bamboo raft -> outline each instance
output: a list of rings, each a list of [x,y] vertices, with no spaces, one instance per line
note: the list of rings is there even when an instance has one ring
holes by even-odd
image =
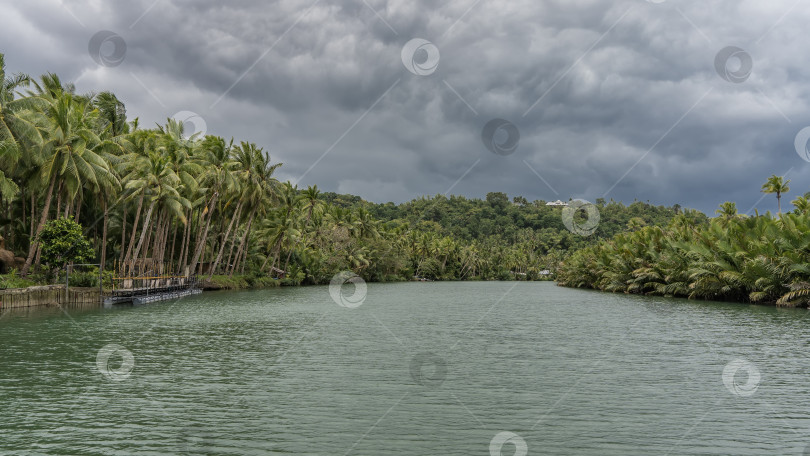
[[[199,293],[202,291],[197,287],[198,281],[196,276],[187,277],[183,276],[161,275],[157,276],[119,277],[113,277],[113,288],[109,296],[104,299],[104,306],[108,307],[117,304],[139,304],[174,299]]]

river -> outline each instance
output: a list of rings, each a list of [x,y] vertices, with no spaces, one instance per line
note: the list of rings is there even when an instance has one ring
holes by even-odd
[[[553,283],[499,282],[373,284],[332,296],[326,286],[234,292],[212,292],[179,300],[126,308],[2,314],[0,326],[0,454],[116,455],[211,454],[234,455],[296,454],[301,455],[719,455],[810,454],[809,320],[807,311],[744,305],[615,295],[556,287]]]

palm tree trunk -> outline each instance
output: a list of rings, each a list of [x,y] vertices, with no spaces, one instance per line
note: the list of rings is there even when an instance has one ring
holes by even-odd
[[[146,238],[142,249],[141,256],[142,272],[145,268],[146,272],[152,272],[151,264],[147,264],[146,260],[149,256],[149,252],[152,239],[156,228],[151,227],[151,223],[144,226],[144,231],[146,234]],[[137,260],[137,254],[133,259]]]
[[[102,197],[103,217],[102,240],[101,250],[100,267],[100,271],[104,271],[106,261],[107,245],[108,218],[108,209],[107,204],[106,197]]]
[[[170,267],[169,271],[171,272],[171,264],[172,264],[175,257],[175,252],[177,237],[177,224],[175,223],[171,223],[170,227],[172,227],[173,228],[172,233],[173,231],[172,238],[172,245],[169,258],[169,263]]]
[[[125,251],[126,243],[126,228],[127,222],[126,224],[127,214],[127,207],[125,203],[123,206],[122,213],[121,236],[121,242],[120,246],[119,259],[118,261],[119,265],[123,263]]]
[[[255,216],[255,211],[252,211],[247,224],[244,232],[240,240],[236,255],[234,258],[234,262],[229,274],[231,278],[236,270],[239,259],[243,249],[245,248],[245,244],[250,231],[251,226]]]
[[[259,271],[264,271],[264,270],[272,255],[268,253],[268,254],[265,259],[260,268]]]
[[[234,236],[234,240],[232,240],[231,245],[229,249],[229,253],[225,263],[225,267],[224,268],[226,273],[229,272],[231,265],[231,260],[233,256],[234,251],[238,243],[236,239],[242,239],[238,232],[238,226]]]
[[[135,262],[141,249],[148,231],[149,223],[155,203],[154,200],[150,205],[144,220],[142,231],[137,245],[130,260],[130,271],[133,272]]]
[[[26,277],[31,266],[38,247],[38,243],[36,239],[42,231],[47,220],[56,179],[56,175],[55,172],[51,179],[44,204],[44,207],[37,228],[35,236],[31,239],[28,253],[26,261],[20,273],[22,277]]]
[[[27,198],[26,200],[25,190],[21,191],[20,200],[22,204],[22,225],[24,228],[27,223],[27,209],[26,204]]]
[[[209,213],[206,219],[205,226],[200,241],[196,247],[194,255],[191,262],[189,270],[193,273],[196,269],[198,262],[206,244],[206,240],[214,212],[214,208],[216,204],[219,194],[215,191],[209,206]]]
[[[126,254],[123,260],[122,264],[124,267],[124,271],[126,274],[126,267],[130,262],[132,255],[133,248],[135,244],[135,238],[137,231],[138,224],[142,210],[145,193],[142,191],[139,199],[134,220],[132,226],[132,231],[128,245],[126,250]]]
[[[209,269],[208,281],[210,281],[214,273],[222,258],[225,248],[228,239],[232,230],[234,223],[238,219],[241,214],[242,201],[239,201],[233,217],[230,222],[223,238],[217,255],[214,261]]]
[[[149,242],[147,244],[147,249],[144,250],[144,257],[149,258],[148,252],[149,252],[151,246],[151,254],[152,264],[156,266],[158,264],[159,254],[163,223],[164,212],[159,209],[155,218],[154,227],[150,232]]]
[[[246,237],[246,240],[245,247],[243,250],[243,254],[241,259],[241,263],[240,274],[244,274],[245,269],[247,260],[248,252],[249,241],[249,237]]]
[[[191,239],[191,235],[193,220],[193,210],[190,210],[189,214],[191,214],[187,220],[188,229],[186,234],[184,243],[185,247],[184,252],[182,256],[181,267],[182,269],[186,268],[188,264],[187,262],[190,251],[191,245],[190,246]],[[180,270],[181,273],[185,274],[185,270]]]
[[[183,231],[181,245],[181,249],[180,253],[178,257],[177,270],[178,273],[182,273],[182,268],[185,266],[186,256],[187,243],[190,231],[192,220],[192,216],[193,214],[192,209],[188,209],[188,214],[186,218],[186,222],[183,227]]]
[[[61,204],[62,194],[63,182],[60,181],[60,183],[56,193],[57,198],[55,210],[54,218],[58,218],[61,210]]]
[[[280,234],[279,237],[276,241],[275,245],[271,251],[272,260],[270,273],[272,274],[273,270],[276,266],[276,262],[279,260],[282,238]]]
[[[83,203],[83,195],[80,195],[78,202],[75,209],[75,219],[78,224],[79,222],[81,211],[81,207]]]
[[[29,245],[33,242],[35,226],[36,220],[35,221],[36,200],[34,192],[32,190],[31,197],[31,209],[30,224]]]
[[[288,269],[289,263],[291,256],[292,253],[294,249],[295,248],[291,247],[288,252],[288,254],[285,261],[284,271],[286,272]]]

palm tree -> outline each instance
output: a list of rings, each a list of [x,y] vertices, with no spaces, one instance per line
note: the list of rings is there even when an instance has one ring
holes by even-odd
[[[41,180],[48,183],[45,201],[34,239],[31,243],[26,261],[21,271],[21,275],[26,275],[33,262],[38,245],[36,240],[46,223],[55,186],[58,181],[65,193],[67,209],[83,186],[88,185],[100,189],[105,181],[114,181],[115,178],[110,169],[109,163],[100,154],[105,148],[111,150],[120,146],[108,140],[102,140],[93,129],[98,120],[98,111],[88,109],[87,101],[76,97],[66,92],[55,92],[49,100],[45,113],[48,121],[44,142],[41,147],[42,154],[45,159],[41,171]]]
[[[241,170],[241,177],[243,208],[249,212],[249,217],[239,241],[234,261],[230,267],[229,276],[233,276],[237,266],[240,261],[244,264],[244,260],[240,260],[246,254],[248,249],[247,245],[256,215],[263,217],[267,214],[269,208],[277,198],[279,183],[273,176],[275,170],[280,167],[281,163],[271,164],[271,157],[253,143],[242,142],[236,149],[234,155],[239,164],[237,168]]]
[[[784,181],[782,176],[771,175],[766,182],[762,187],[761,191],[767,194],[771,194],[775,193],[777,198],[778,206],[778,212],[781,216],[781,197],[783,193],[787,193],[790,189],[788,185],[790,182],[790,180]]]
[[[795,207],[799,214],[806,214],[810,213],[810,199],[807,198],[807,196],[799,196],[791,202]]]
[[[232,141],[229,145],[221,137],[208,136],[203,141],[195,158],[204,171],[200,178],[210,193],[210,198],[203,211],[203,216],[207,215],[204,225],[198,228],[198,241],[188,269],[191,274],[195,273],[199,261],[207,243],[207,237],[215,212],[215,208],[222,193],[230,191],[236,184],[236,180],[234,170],[237,164],[231,157]]]
[[[714,212],[719,215],[722,225],[726,226],[730,221],[739,217],[738,211],[735,202],[725,202],[719,205],[719,208]]]
[[[4,55],[0,52],[0,168],[0,196],[7,200],[16,195],[19,190],[17,184],[6,175],[3,170],[11,170],[17,163],[24,149],[31,149],[41,145],[42,137],[32,118],[32,110],[36,104],[31,98],[24,98],[16,99],[15,92],[18,88],[28,86],[31,80],[27,75],[19,74],[8,76],[5,69]]]
[[[99,118],[102,128],[113,137],[124,135],[130,132],[130,126],[127,122],[125,105],[111,92],[105,91],[94,96],[91,101],[94,107],[99,110]]]
[[[314,186],[310,186],[302,192],[302,197],[304,201],[303,210],[307,213],[305,222],[305,226],[308,227],[311,219],[314,212],[320,209],[322,205],[322,201],[320,201],[320,191],[316,185]]]
[[[191,207],[190,202],[180,194],[179,189],[181,185],[180,180],[174,172],[172,165],[168,158],[156,151],[149,151],[147,156],[138,157],[126,178],[125,189],[131,190],[149,203],[138,241],[133,250],[132,242],[127,250],[133,253],[127,255],[130,272],[134,270],[134,265],[144,245],[148,235],[155,234],[155,239],[163,238],[169,226],[164,226],[165,217],[176,217],[186,224],[185,209]],[[158,211],[157,221],[154,229],[150,229],[152,225],[152,217],[156,207]],[[133,240],[137,227],[137,217],[136,222],[133,226]],[[153,250],[153,256],[157,252]]]

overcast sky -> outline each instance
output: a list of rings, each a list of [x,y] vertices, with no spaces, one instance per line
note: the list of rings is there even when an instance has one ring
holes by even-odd
[[[76,84],[78,92],[112,90],[126,103],[128,115],[147,127],[183,111],[199,114],[191,120],[211,134],[255,142],[284,164],[277,177],[382,203],[448,192],[478,198],[493,190],[534,199],[600,198],[682,205],[712,212],[722,200],[737,201],[739,210],[776,210],[775,197],[761,200],[760,186],[771,173],[792,179],[788,201],[810,189],[810,163],[799,156],[794,143],[798,133],[810,124],[810,57],[807,50],[810,3],[793,0],[512,0],[226,0],[63,0],[1,1],[0,48],[9,71],[39,75],[49,70]]]

